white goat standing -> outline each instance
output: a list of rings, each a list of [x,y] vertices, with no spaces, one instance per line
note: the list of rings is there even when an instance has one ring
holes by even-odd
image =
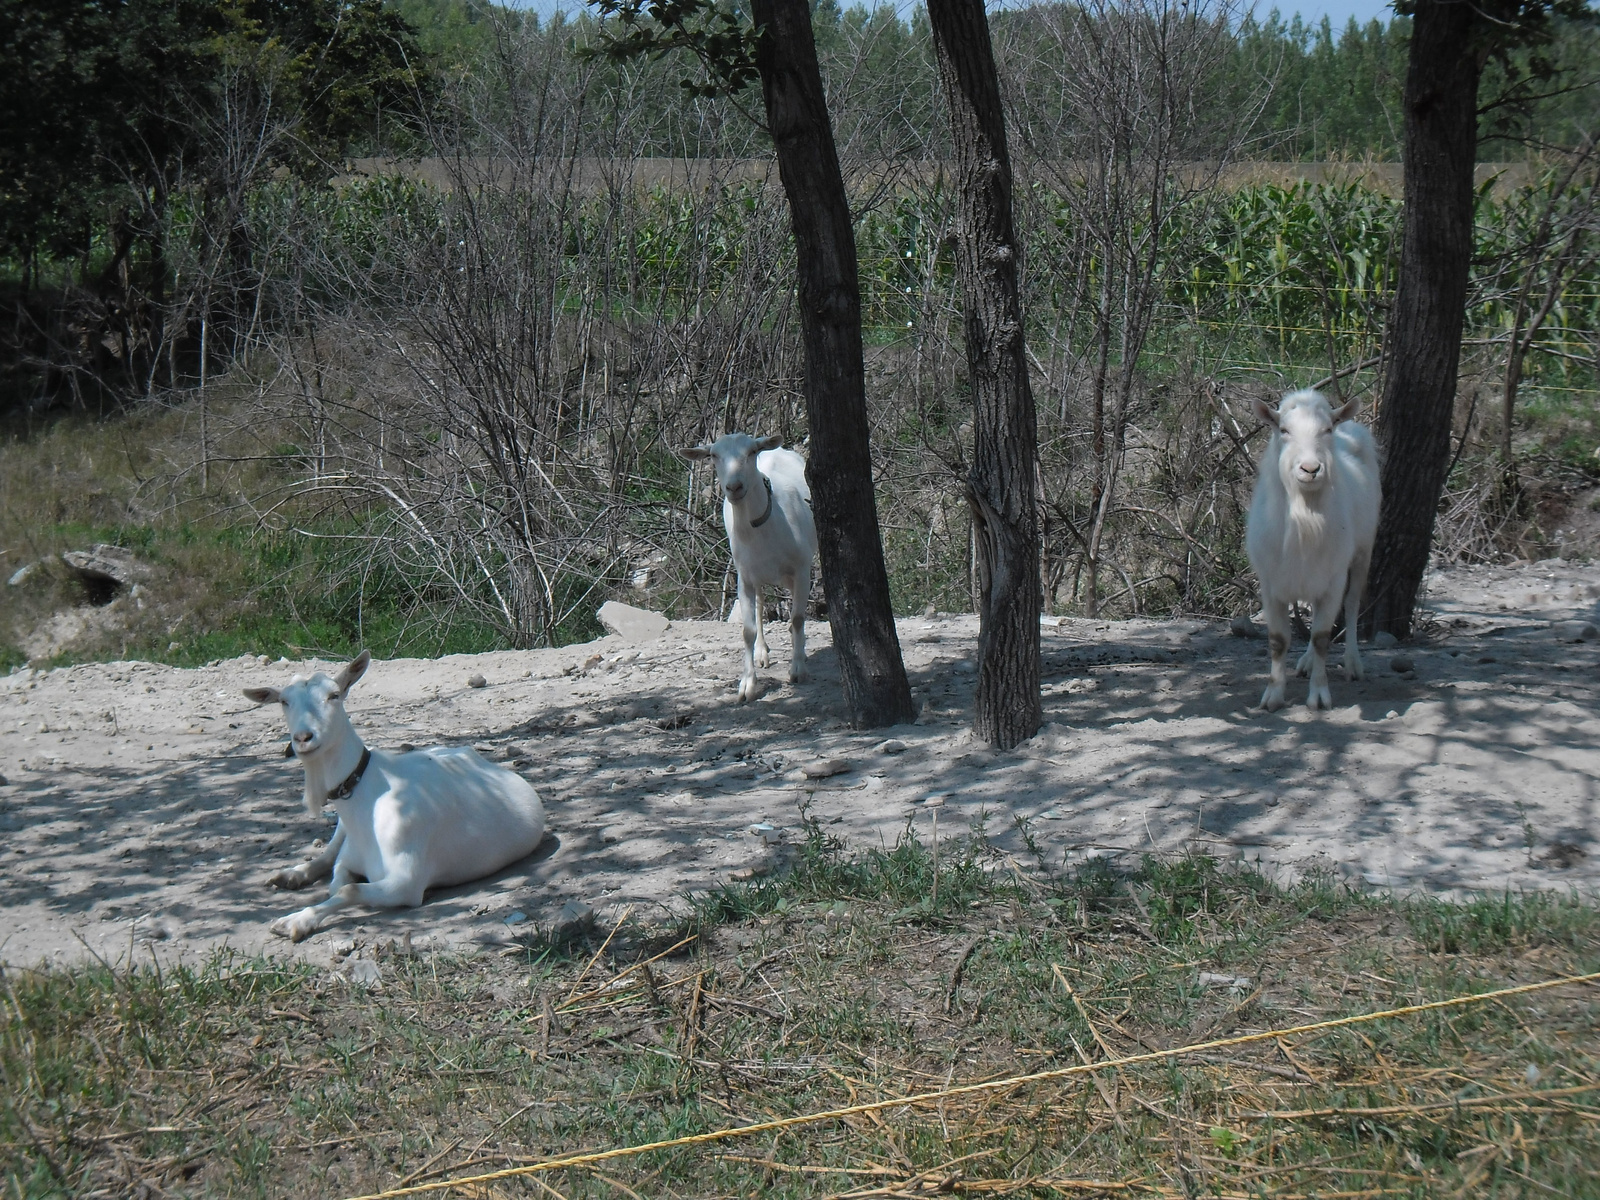
[[[1276,408],[1257,399],[1255,413],[1274,430],[1262,456],[1247,523],[1246,551],[1258,577],[1269,630],[1271,678],[1260,705],[1274,711],[1285,704],[1285,661],[1290,639],[1290,604],[1303,601],[1312,604],[1311,645],[1296,666],[1300,674],[1310,670],[1308,707],[1332,708],[1326,665],[1332,629],[1342,597],[1345,611],[1345,670],[1350,679],[1364,678],[1357,642],[1357,617],[1368,574],[1379,515],[1380,489],[1376,449],[1368,427],[1352,420],[1360,405],[1354,398],[1335,410],[1319,392],[1304,390],[1287,394]]]
[[[682,450],[688,460],[711,460],[724,495],[723,518],[739,580],[739,596],[745,644],[744,668],[738,689],[741,702],[757,698],[755,669],[768,667],[769,653],[764,632],[762,590],[780,582],[791,591],[792,657],[789,678],[794,684],[806,680],[804,620],[817,541],[803,459],[797,452],[782,449],[779,436],[757,439],[739,432],[722,436],[712,443]]]
[[[338,814],[337,828],[326,849],[313,860],[273,875],[269,883],[295,890],[332,875],[328,899],[271,922],[270,932],[298,942],[315,932],[327,917],[357,902],[376,907],[419,906],[427,889],[462,883],[486,876],[532,852],[543,837],[546,819],[535,789],[517,774],[485,761],[469,748],[434,748],[395,754],[368,749],[351,726],[342,702],[371,662],[365,650],[333,678],[319,672],[308,678],[296,675],[285,688],[247,688],[243,695],[258,704],[281,703],[288,727],[291,749],[305,769],[305,805],[314,818],[331,801]]]

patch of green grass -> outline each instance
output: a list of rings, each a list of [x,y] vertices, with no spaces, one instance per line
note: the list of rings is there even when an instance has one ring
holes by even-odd
[[[1089,1060],[1443,998],[1600,967],[1600,911],[1575,899],[1509,895],[1485,904],[1429,902],[1432,923],[1412,934],[1417,902],[1332,893],[1320,882],[1286,890],[1208,859],[1148,860],[1125,874],[1101,864],[1046,884],[996,872],[980,838],[952,854],[952,906],[935,921],[913,892],[931,881],[931,852],[909,831],[892,847],[852,853],[814,828],[789,872],[697,909],[696,942],[642,970],[628,970],[683,932],[626,925],[597,963],[590,944],[506,958],[377,955],[382,987],[358,988],[312,968],[219,956],[204,967],[8,971],[0,995],[0,1194],[42,1198],[155,1187],[186,1195],[334,1196],[382,1190],[409,1176],[457,1178],[573,1150],[632,1145],[963,1083],[1073,1067]],[[561,1196],[829,1196],[871,1186],[916,1195],[928,1179],[979,1194],[1082,1194],[1094,1180],[1148,1195],[1361,1194],[1600,1197],[1600,1129],[1592,1118],[1600,1086],[1600,1000],[1593,989],[1565,988],[1526,998],[1379,1022],[947,1100],[852,1121],[660,1152],[544,1177]],[[1425,940],[1444,918],[1500,929],[1468,950],[1443,953]],[[1204,972],[1246,977],[1239,988],[1201,985]],[[508,1195],[549,1193],[509,1179],[495,1186]]]
[[[1401,902],[1403,915],[1419,943],[1442,954],[1480,953],[1545,946],[1577,947],[1593,934],[1593,906],[1575,893],[1536,892],[1514,893],[1509,890],[1499,895],[1478,895],[1462,901],[1446,901],[1420,895]]]

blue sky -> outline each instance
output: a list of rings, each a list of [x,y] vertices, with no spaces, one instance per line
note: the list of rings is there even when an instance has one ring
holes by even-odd
[[[1393,15],[1390,5],[1382,0],[1302,0],[1298,4],[1292,0],[1280,0],[1277,6],[1286,19],[1296,11],[1309,23],[1319,22],[1324,15],[1330,18],[1336,31],[1342,28],[1351,17],[1363,24],[1374,18],[1387,22]],[[1264,16],[1273,6],[1270,2],[1257,5],[1258,16]]]

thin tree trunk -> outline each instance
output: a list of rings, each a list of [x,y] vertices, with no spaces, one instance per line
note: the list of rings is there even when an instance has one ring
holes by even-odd
[[[1038,426],[1029,380],[1018,278],[1018,250],[1012,215],[1012,178],[997,74],[983,0],[928,0],[927,9],[950,113],[962,210],[957,252],[964,292],[965,339],[974,406],[974,452],[968,487],[980,564],[979,668],[975,696],[974,732],[991,744],[1007,750],[1034,735],[1043,721],[1040,694],[1040,591],[1038,521],[1034,495]]]
[[[859,283],[851,217],[826,105],[807,0],[755,0],[751,15],[762,32],[756,52],[768,124],[776,149],[781,180],[788,196],[797,254],[798,301],[805,351],[805,382],[810,440],[808,468],[824,588],[849,719],[857,729],[908,722],[915,714],[894,625],[874,495],[866,409]]]
[[[1404,102],[1404,226],[1400,278],[1389,339],[1392,351],[1376,426],[1382,456],[1383,503],[1369,588],[1369,628],[1404,638],[1410,635],[1416,601],[1429,556],[1435,516],[1449,466],[1452,422],[1473,238],[1477,97],[1481,63],[1475,37],[1476,9],[1447,0],[1418,0],[1413,21]]]

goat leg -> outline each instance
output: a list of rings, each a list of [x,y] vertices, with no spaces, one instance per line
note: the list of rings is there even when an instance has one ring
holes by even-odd
[[[1366,678],[1358,647],[1358,623],[1361,603],[1365,590],[1371,562],[1371,547],[1359,550],[1351,565],[1345,597],[1345,669],[1348,680],[1361,680]]]
[[[1327,679],[1327,655],[1331,642],[1333,621],[1339,608],[1340,592],[1335,592],[1313,603],[1312,612],[1311,645],[1312,661],[1307,706],[1313,709],[1332,709],[1333,705]]]
[[[764,668],[767,664],[768,653],[762,629],[761,588],[749,584],[740,576],[740,603],[745,651],[743,672],[740,679],[738,694],[740,702],[754,700],[758,694],[755,672],[758,665]]]
[[[1270,681],[1261,701],[1261,707],[1268,711],[1275,711],[1284,705],[1286,698],[1286,658],[1290,641],[1290,628],[1288,604],[1281,600],[1270,598],[1265,601],[1265,607],[1269,633],[1268,637],[1270,656]]]
[[[267,881],[269,885],[286,890],[299,890],[328,877],[333,873],[335,863],[345,840],[345,832],[342,822],[336,826],[334,834],[326,848],[314,858],[295,867],[276,872]]]
[[[791,595],[791,631],[792,649],[789,679],[791,683],[805,682],[810,676],[806,665],[805,626],[806,607],[810,592],[810,571],[808,567],[789,580]]]

